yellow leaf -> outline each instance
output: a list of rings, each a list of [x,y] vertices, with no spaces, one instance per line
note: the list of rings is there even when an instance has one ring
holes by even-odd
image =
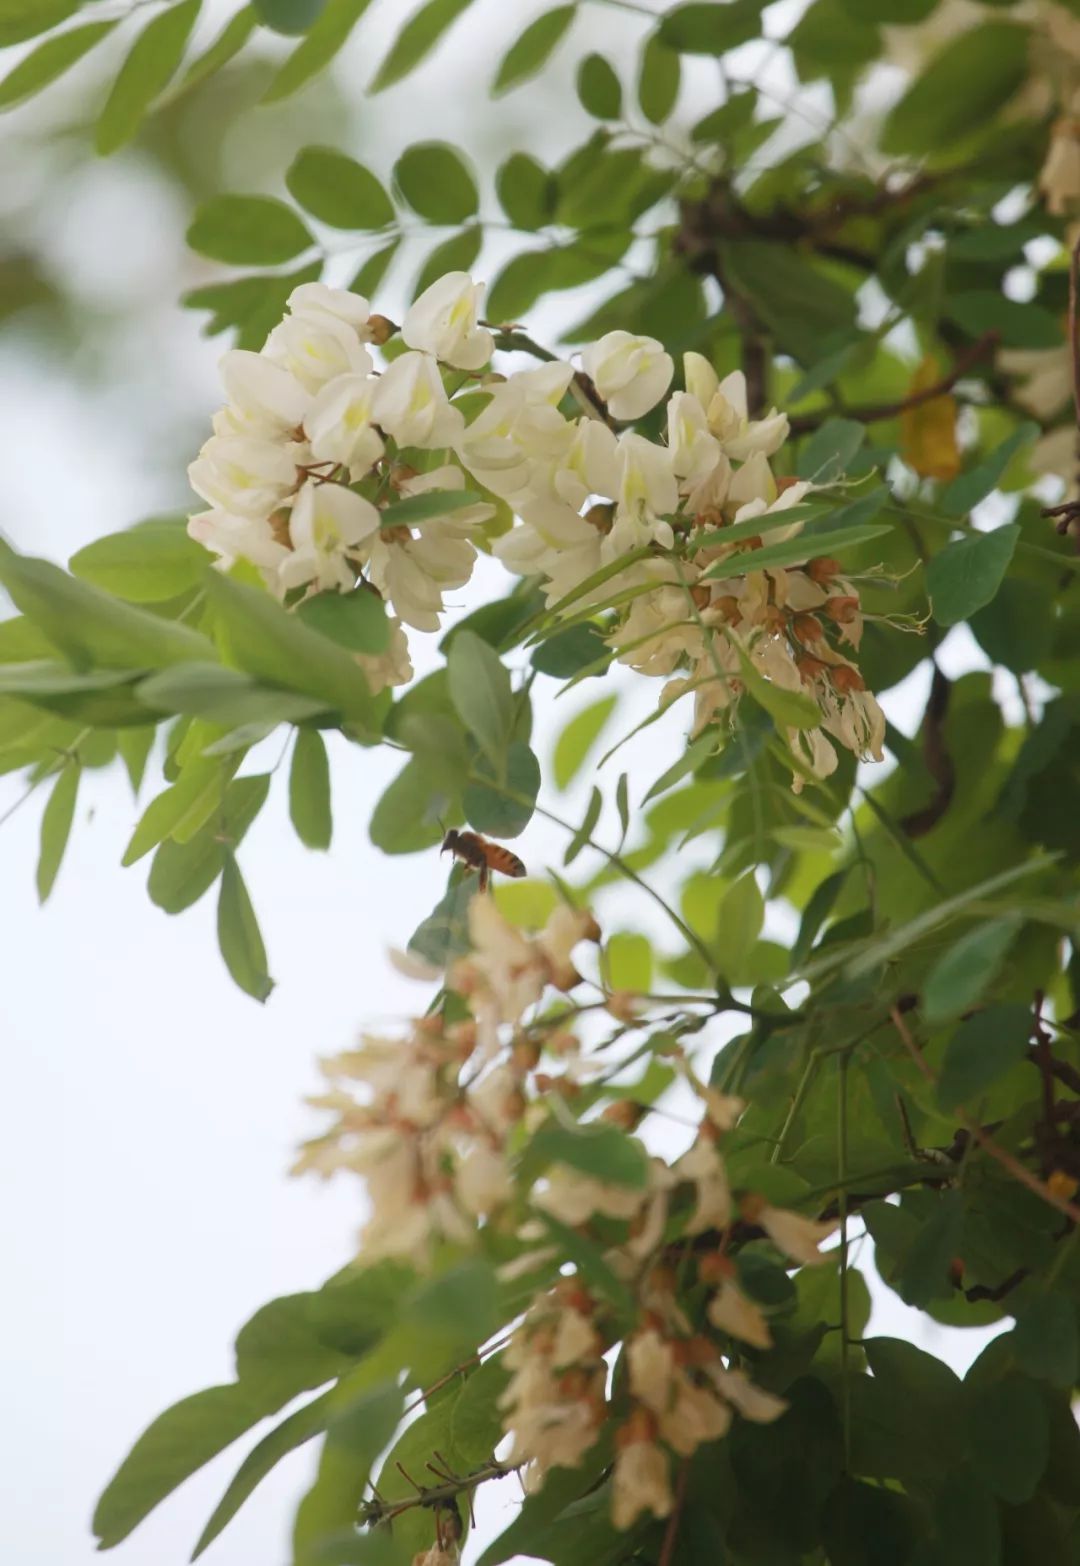
[[[960,472],[961,460],[956,438],[956,402],[950,394],[942,394],[908,408],[901,415],[901,452],[904,459],[920,476],[946,481],[954,478]],[[941,379],[941,368],[933,355],[927,355],[919,365],[908,388],[908,396],[924,392]]]

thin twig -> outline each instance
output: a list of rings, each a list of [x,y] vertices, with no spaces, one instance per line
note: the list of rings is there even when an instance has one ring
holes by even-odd
[[[838,411],[843,417],[867,424],[896,417],[909,410],[948,394],[969,371],[997,345],[1000,335],[994,331],[987,331],[958,358],[951,372],[930,386],[891,403],[872,404],[836,410],[831,409],[790,418],[791,434],[799,435],[814,430]]]
[[[673,1566],[678,1532],[684,1507],[689,1474],[689,1462],[684,1461],[678,1476],[673,1507],[667,1522],[658,1566]]]

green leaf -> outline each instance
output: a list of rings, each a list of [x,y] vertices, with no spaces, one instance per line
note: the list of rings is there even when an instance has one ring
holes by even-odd
[[[633,1189],[644,1189],[648,1176],[648,1157],[641,1143],[611,1124],[595,1122],[571,1127],[550,1120],[534,1134],[523,1155],[523,1167],[527,1178],[535,1178],[552,1164],[562,1163],[592,1178]]]
[[[231,977],[242,990],[260,1002],[265,1002],[274,987],[267,970],[266,953],[253,907],[234,855],[229,853],[225,855],[217,914],[217,930],[220,950]]]
[[[991,603],[972,615],[969,623],[976,640],[990,659],[1018,675],[1034,669],[1050,656],[1054,637],[1054,617],[1051,594],[1042,584],[1006,577]]]
[[[532,819],[541,781],[539,761],[526,743],[515,739],[510,742],[505,759],[505,774],[486,757],[480,757],[474,768],[475,775],[464,790],[463,807],[469,824],[480,832],[503,838],[517,837]]]
[[[169,839],[161,842],[155,854],[147,884],[152,903],[169,914],[178,914],[198,901],[213,884],[222,870],[226,845],[236,848],[265,802],[269,789],[269,775],[263,774],[236,779],[226,789],[220,812],[214,812],[191,838],[183,843]]]
[[[298,284],[316,280],[321,272],[321,264],[317,261],[288,273],[268,274],[257,273],[186,292],[181,301],[185,308],[211,311],[213,315],[204,329],[207,336],[233,329],[237,331],[236,346],[254,351],[261,350],[268,335],[284,314],[288,297]]]
[[[763,926],[765,910],[764,901],[752,871],[747,871],[726,892],[720,904],[718,918],[718,957],[725,976],[731,982],[738,983]]]
[[[40,833],[40,849],[36,875],[36,883],[39,902],[44,904],[52,890],[64,856],[73,820],[82,768],[73,760],[69,760],[63,766],[57,777],[42,815]]]
[[[608,983],[612,990],[624,990],[647,994],[651,988],[653,972],[653,955],[651,943],[644,935],[628,932],[616,932],[605,942],[604,953],[607,966]]]
[[[568,679],[576,676],[591,665],[610,654],[599,627],[585,621],[549,636],[537,646],[531,657],[532,666],[539,672],[560,679]]]
[[[901,1494],[844,1476],[827,1500],[822,1516],[822,1538],[831,1566],[866,1566],[872,1561],[875,1566],[907,1566],[915,1541],[915,1530],[911,1505]]]
[[[294,1412],[260,1440],[244,1459],[200,1535],[192,1554],[192,1560],[197,1559],[229,1523],[262,1480],[290,1453],[324,1430],[332,1405],[332,1393],[327,1392]]]
[[[965,1423],[968,1458],[975,1472],[995,1495],[1013,1507],[1032,1497],[1045,1470],[1049,1451],[1048,1412],[1036,1386],[1021,1374],[1010,1373],[997,1380],[965,1382]]]
[[[926,584],[935,619],[941,625],[949,626],[963,621],[992,600],[1001,584],[1011,561],[1020,533],[1019,524],[1009,522],[988,533],[973,533],[948,545],[933,557],[926,569]]]
[[[991,1494],[965,1467],[947,1476],[934,1501],[934,1519],[944,1558],[955,1566],[1001,1566],[1001,1531],[996,1504]]]
[[[187,232],[187,243],[199,253],[233,265],[277,265],[292,259],[314,243],[312,236],[295,211],[282,201],[270,197],[223,194],[212,197],[200,206]]]
[[[368,87],[368,92],[373,95],[403,79],[428,56],[439,40],[468,6],[472,0],[428,0],[409,19],[399,33]]]
[[[846,879],[847,871],[838,871],[826,877],[815,889],[804,907],[797,938],[791,952],[792,970],[796,972],[808,955],[818,935],[834,906]]]
[[[331,846],[332,822],[329,767],[325,744],[317,729],[299,729],[290,767],[289,798],[291,820],[300,840],[310,849],[325,850]]]
[[[686,53],[720,55],[758,36],[761,30],[761,16],[764,0],[727,0],[726,4],[696,3],[681,5],[662,18],[658,36],[669,47]]]
[[[581,824],[575,833],[565,852],[563,862],[564,866],[569,866],[585,847],[595,828],[601,813],[603,802],[600,790],[594,786],[591,792],[590,800]]]
[[[263,102],[279,101],[295,92],[328,64],[342,47],[356,23],[370,4],[370,0],[327,0],[320,16],[301,43],[286,60],[272,79],[262,98]]]
[[[357,272],[349,286],[352,291],[362,295],[369,296],[379,288],[401,244],[401,240],[398,236],[386,246],[370,255]]]
[[[298,204],[322,222],[340,229],[369,231],[381,228],[395,221],[394,207],[380,181],[365,167],[350,157],[331,148],[315,146],[301,149],[285,175],[287,188]]]
[[[251,0],[262,23],[280,33],[288,35],[304,33],[316,23],[326,7],[327,0]]]
[[[514,42],[501,60],[492,85],[492,96],[497,97],[538,73],[542,69],[571,24],[576,13],[576,4],[567,4],[558,6],[536,18]]]
[[[326,592],[316,594],[302,601],[294,612],[305,624],[349,651],[374,656],[386,651],[390,637],[390,627],[384,603],[378,595],[362,586],[348,593]]]
[[[479,199],[475,179],[459,150],[443,142],[414,143],[403,153],[394,167],[394,178],[403,197],[419,215],[436,224],[455,224],[463,222],[478,212]]]
[[[98,667],[128,669],[161,667],[187,660],[214,660],[214,649],[208,639],[188,627],[127,604],[71,576],[49,562],[18,554],[0,539],[0,579],[18,608],[79,668]]]
[[[220,70],[238,54],[250,37],[259,22],[253,6],[249,3],[231,17],[212,44],[193,60],[181,78],[173,98],[181,92],[187,92]]]
[[[519,152],[513,154],[500,165],[495,175],[495,188],[500,205],[508,218],[517,228],[527,231],[535,231],[551,221],[554,209],[556,190],[554,177],[543,165],[527,153]]]
[[[408,950],[415,953],[438,969],[442,969],[455,957],[461,955],[469,949],[468,906],[476,892],[476,877],[467,877],[460,874],[429,916],[421,923],[408,942]]]
[[[649,35],[642,51],[637,84],[638,101],[645,118],[654,125],[663,124],[669,117],[678,98],[681,78],[681,65],[679,55],[664,42],[658,31]]]
[[[105,671],[82,674],[74,672],[68,664],[52,660],[28,660],[5,665],[0,660],[0,693],[88,727],[106,727],[144,723],[149,719],[145,709],[138,713],[140,705],[133,693],[133,683],[138,677],[137,671]]]
[[[115,19],[68,30],[44,41],[15,65],[0,82],[0,109],[9,108],[35,94],[70,69],[116,26]],[[3,26],[3,16],[0,10],[0,30]]]
[[[955,293],[949,296],[947,303],[947,315],[974,338],[992,331],[996,333],[1004,346],[1016,348],[1050,349],[1062,346],[1062,330],[1053,312],[1035,303],[1016,301],[990,289]]]
[[[188,536],[183,522],[152,519],[133,528],[95,540],[72,556],[68,568],[77,577],[131,602],[164,602],[178,597],[197,586],[205,574],[207,562],[206,550]]]
[[[216,618],[236,664],[260,679],[316,698],[363,727],[375,728],[372,698],[361,671],[347,651],[288,612],[264,592],[211,571],[206,589]]]
[[[1028,31],[1006,22],[985,21],[949,42],[929,63],[890,112],[881,133],[881,149],[886,153],[934,154],[984,125],[996,121],[1003,107],[1027,77]]]
[[[236,671],[217,664],[188,663],[175,666],[140,682],[136,688],[139,701],[156,711],[183,713],[199,717],[225,728],[261,726],[269,732],[281,722],[296,722],[327,710],[327,704],[310,697],[267,687]]]
[[[612,694],[580,710],[564,727],[556,743],[553,758],[553,775],[558,789],[566,789],[582,767],[589,752],[596,742],[614,711],[618,697]]]
[[[510,1372],[505,1366],[500,1355],[494,1355],[467,1376],[453,1404],[450,1419],[451,1442],[460,1458],[472,1468],[489,1460],[503,1435],[503,1420],[498,1401],[510,1381]]]
[[[1034,1296],[1019,1310],[1011,1338],[1013,1353],[1017,1365],[1030,1376],[1046,1381],[1065,1392],[1071,1392],[1076,1383],[1080,1360],[1076,1305],[1062,1294],[1043,1293]]]
[[[622,89],[617,75],[607,60],[599,54],[592,53],[584,57],[579,66],[577,76],[577,93],[582,106],[592,117],[602,120],[618,120],[622,112]]]
[[[373,844],[387,854],[411,853],[433,846],[444,835],[440,817],[448,813],[454,802],[456,787],[433,773],[428,760],[417,758],[409,761],[380,797],[371,816],[368,833]]]
[[[223,762],[215,758],[197,756],[184,766],[177,780],[151,801],[144,811],[127,846],[122,861],[125,868],[131,865],[169,836],[185,843],[196,834],[222,802],[229,779],[239,762]]]
[[[813,700],[799,691],[788,690],[762,676],[742,649],[738,647],[742,680],[748,692],[779,728],[815,728],[820,722],[820,710]],[[756,555],[766,551],[756,551]]]
[[[616,790],[616,805],[620,820],[622,841],[624,841],[629,830],[629,803],[628,780],[627,773],[622,773],[618,780]]]
[[[747,298],[780,347],[798,359],[807,368],[836,346],[837,337],[850,338],[855,326],[855,298],[831,276],[811,265],[806,256],[787,244],[758,240],[723,241],[720,246],[721,262],[733,290]]]
[[[936,1023],[959,1016],[977,1004],[999,973],[1003,960],[1019,929],[1019,919],[1003,918],[977,926],[963,937],[940,958],[931,970],[923,986],[922,1010],[927,1022]]]
[[[403,498],[386,507],[382,512],[380,525],[387,529],[402,526],[412,527],[429,520],[435,520],[459,511],[483,503],[483,496],[477,492],[464,489],[431,491]]]
[[[1023,1058],[1027,1052],[1031,1023],[1030,1011],[1025,1005],[1015,1003],[989,1007],[964,1021],[949,1040],[937,1089],[937,1101],[942,1110],[951,1111],[974,1100],[994,1082]]]
[[[651,786],[642,800],[643,806],[666,791],[683,778],[694,771],[716,748],[716,737],[714,733],[706,733],[691,743],[683,753]]]
[[[82,0],[0,0],[0,48],[5,48],[39,35],[73,15],[78,8]]]
[[[413,298],[417,297],[442,276],[449,272],[471,270],[480,252],[483,239],[482,229],[477,224],[466,228],[435,247],[423,265],[413,289]]]
[[[710,566],[703,574],[705,579],[720,580],[745,574],[749,571],[802,563],[818,556],[834,556],[839,552],[893,531],[887,524],[863,524],[800,535],[783,543],[767,545],[749,554],[737,553]]]
[[[136,39],[115,80],[97,125],[96,148],[101,155],[112,153],[134,136],[153,99],[167,86],[179,66],[191,31],[201,8],[201,0],[182,0],[181,4],[173,6],[152,19]]]
[[[514,727],[514,704],[509,674],[496,652],[475,633],[465,632],[455,637],[447,653],[450,696],[458,715],[496,766],[501,765]]]
[[[798,475],[823,485],[834,481],[844,474],[851,460],[860,449],[866,437],[866,427],[857,421],[840,418],[829,418],[811,437],[800,452],[797,467]]]
[[[932,1300],[947,1298],[952,1290],[950,1268],[961,1247],[964,1215],[962,1192],[954,1190],[939,1197],[928,1221],[921,1223],[901,1259],[894,1285],[907,1304],[923,1308]]]
[[[1037,438],[1040,432],[1039,426],[1029,421],[1022,424],[983,461],[974,468],[954,479],[945,489],[940,498],[941,507],[948,516],[963,516],[995,489],[1017,451]]]

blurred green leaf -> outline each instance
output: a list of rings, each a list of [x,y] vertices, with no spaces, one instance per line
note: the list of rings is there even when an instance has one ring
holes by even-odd
[[[1017,935],[1020,920],[1012,918],[1002,918],[975,927],[945,952],[933,966],[923,986],[922,1011],[928,1022],[935,1023],[958,1016],[978,1003],[999,972],[1006,953]]]
[[[50,895],[61,866],[73,821],[82,769],[76,760],[67,760],[55,780],[41,819],[39,856],[36,875],[36,883],[39,902],[44,904]]]
[[[137,37],[114,82],[97,124],[96,149],[102,156],[112,153],[134,136],[153,99],[168,85],[179,66],[189,37],[201,7],[201,0],[182,0],[178,4],[154,17]]]
[[[1000,526],[990,533],[971,533],[962,539],[950,543],[932,558],[926,569],[926,584],[935,620],[941,625],[950,626],[963,621],[993,599],[1004,578],[1020,535],[1018,524],[1010,523]]]
[[[404,25],[378,69],[368,88],[369,94],[375,94],[403,79],[427,57],[444,34],[470,4],[472,0],[427,0]]]
[[[302,727],[297,734],[290,770],[289,787],[290,817],[299,838],[309,849],[328,850],[332,835],[332,818],[329,767],[325,743],[317,730]]]
[[[726,4],[695,3],[678,6],[663,17],[659,30],[660,39],[670,47],[687,53],[719,55],[758,36],[761,31],[761,13],[766,0],[726,0]]]
[[[41,34],[73,15],[79,7],[81,0],[0,0],[0,48],[23,42]]]
[[[15,65],[0,82],[0,110],[12,107],[41,90],[68,70],[116,26],[115,19],[72,29],[45,40]],[[3,29],[3,13],[0,9],[0,37]]]
[[[195,250],[214,259],[236,265],[276,265],[290,260],[313,244],[313,238],[295,211],[285,203],[271,197],[225,194],[212,197],[200,206],[187,232],[187,243]]]
[[[498,767],[486,756],[480,757],[474,767],[474,775],[464,790],[463,805],[467,820],[474,829],[498,837],[507,838],[519,836],[532,818],[535,802],[541,783],[541,770],[534,753],[523,741],[515,739],[510,742],[505,758],[505,768]]]
[[[962,1104],[975,1103],[979,1094],[1026,1056],[1031,1027],[1031,1013],[1025,1005],[1015,1003],[992,1006],[963,1021],[949,1040],[937,1088],[937,1102],[944,1111],[952,1111]]]
[[[286,174],[286,185],[297,203],[319,220],[339,229],[367,231],[381,228],[393,222],[395,215],[393,204],[379,180],[365,167],[350,157],[331,148],[312,146],[300,150]]]
[[[1028,31],[1008,22],[985,21],[953,38],[933,57],[887,116],[881,135],[881,148],[887,153],[935,154],[995,117],[1028,75]]]
[[[1042,1293],[1034,1296],[1018,1310],[1016,1322],[1011,1338],[1016,1365],[1030,1376],[1044,1380],[1070,1394],[1076,1383],[1080,1360],[1076,1304],[1062,1294]]]
[[[496,72],[492,87],[492,95],[496,97],[525,81],[541,70],[568,29],[576,14],[577,5],[567,4],[553,8],[535,19],[507,50]]]
[[[408,147],[395,164],[394,177],[401,194],[413,210],[433,224],[458,224],[475,215],[478,209],[479,199],[475,179],[460,152],[451,145],[441,142],[423,142]]]
[[[476,634],[466,632],[455,637],[448,650],[449,689],[455,710],[494,764],[500,766],[512,733],[514,718],[513,697],[509,674],[496,652]]]
[[[517,228],[527,231],[535,231],[550,221],[553,212],[556,192],[554,179],[548,170],[527,152],[512,153],[498,168],[495,178],[496,194],[505,214]]]
[[[1034,1383],[1019,1374],[1010,1373],[996,1380],[965,1382],[965,1424],[968,1457],[975,1472],[995,1495],[1013,1507],[1032,1497],[1046,1466],[1049,1447],[1048,1419],[1045,1406]]]
[[[308,34],[281,66],[264,93],[262,102],[279,101],[295,92],[328,64],[342,47],[354,26],[370,4],[370,0],[325,0],[321,13]]]
[[[413,289],[413,298],[418,297],[437,280],[448,272],[462,271],[470,272],[480,252],[483,240],[483,232],[479,225],[465,228],[434,248],[421,269]]]
[[[666,44],[658,31],[649,35],[642,50],[637,83],[638,102],[646,119],[654,125],[663,124],[669,117],[678,98],[681,78],[681,66],[678,53]]]
[[[311,595],[297,606],[296,615],[308,626],[351,652],[375,656],[387,651],[390,639],[390,626],[384,601],[364,585],[348,593],[326,592]]]
[[[593,53],[584,57],[579,66],[577,76],[577,92],[581,104],[592,117],[602,120],[618,120],[622,111],[622,89],[617,75],[607,60],[601,55]]]
[[[77,552],[68,564],[72,574],[108,592],[135,603],[166,602],[197,586],[206,571],[207,552],[187,535],[183,520],[171,521],[163,518],[150,520],[126,531],[99,538]]]
[[[326,8],[327,0],[252,0],[252,4],[263,24],[285,35],[304,33],[316,23]]]
[[[234,855],[230,852],[225,854],[217,914],[217,927],[219,947],[229,973],[238,987],[261,1003],[268,999],[274,985],[268,974],[265,949],[253,907]]]
[[[553,775],[557,788],[566,789],[581,768],[589,752],[601,734],[617,704],[617,697],[612,694],[582,709],[569,720],[560,733],[553,753]]]

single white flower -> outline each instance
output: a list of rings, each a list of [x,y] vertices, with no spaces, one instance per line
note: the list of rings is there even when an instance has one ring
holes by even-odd
[[[414,446],[429,450],[454,446],[461,438],[464,428],[462,413],[450,404],[435,360],[425,353],[408,352],[393,360],[379,379],[374,401],[374,421],[402,446]]]
[[[341,319],[320,311],[289,315],[271,332],[263,351],[266,358],[291,373],[302,387],[313,395],[338,376],[347,374],[361,376],[369,374],[373,367],[372,357],[361,343],[354,329]]]
[[[561,462],[574,438],[574,427],[557,408],[574,373],[571,366],[558,361],[519,373],[493,387],[490,400],[465,430],[457,451],[466,468],[489,489],[519,508],[524,502],[551,489],[550,467]]]
[[[774,1207],[755,1194],[743,1197],[740,1203],[740,1213],[745,1220],[761,1227],[779,1250],[790,1258],[804,1265],[822,1264],[829,1259],[819,1251],[819,1244],[834,1233],[837,1227],[835,1222],[822,1223],[805,1217],[792,1211]]]
[[[363,673],[372,694],[376,695],[386,688],[407,684],[412,680],[414,672],[410,656],[408,638],[399,619],[390,619],[390,637],[387,649],[381,654],[356,654],[355,658]],[[432,977],[438,976],[438,970],[430,970],[425,963],[425,971]],[[417,961],[411,954],[406,954],[408,961]]]
[[[717,1362],[706,1367],[706,1373],[713,1381],[723,1396],[749,1421],[763,1423],[773,1422],[785,1412],[789,1405],[785,1400],[756,1385],[744,1371],[723,1369]]]
[[[490,360],[494,340],[490,332],[477,327],[477,321],[484,285],[474,283],[466,272],[445,273],[425,290],[407,311],[401,329],[402,338],[410,348],[430,353],[443,362],[458,369],[476,371]]]
[[[666,393],[674,372],[673,360],[658,340],[616,329],[586,348],[582,356],[583,368],[593,382],[613,417],[619,420],[637,419],[654,407]]]
[[[296,287],[289,296],[286,306],[293,315],[325,315],[350,326],[361,340],[366,342],[371,340],[367,325],[370,314],[370,306],[367,299],[348,290],[332,287],[320,282],[307,282]]]
[[[760,1349],[768,1349],[772,1343],[771,1333],[761,1308],[745,1295],[733,1279],[724,1279],[706,1309],[708,1319],[717,1329]]]
[[[641,1512],[650,1512],[658,1518],[668,1517],[674,1503],[670,1482],[668,1458],[662,1448],[653,1441],[642,1439],[620,1446],[616,1456],[613,1478],[612,1521],[616,1529],[623,1531],[631,1527]]]
[[[219,371],[231,406],[226,412],[231,432],[277,437],[296,431],[300,426],[311,399],[310,395],[289,371],[258,353],[245,350],[230,350],[219,360]]]
[[[300,491],[290,517],[290,532],[294,552],[279,566],[279,581],[284,590],[311,583],[319,590],[333,588],[348,591],[355,583],[356,571],[346,558],[347,551],[353,551],[379,527],[379,513],[371,503],[341,485],[308,480]]]
[[[475,1217],[486,1216],[510,1200],[513,1194],[513,1184],[506,1158],[500,1151],[483,1142],[474,1142],[455,1169],[454,1182],[456,1196],[465,1210]]]
[[[668,445],[674,474],[683,481],[683,487],[692,492],[711,476],[719,464],[721,455],[719,443],[709,429],[704,409],[698,399],[688,392],[675,392],[668,401]]]
[[[740,461],[757,454],[767,457],[775,453],[787,437],[790,428],[787,416],[773,408],[765,419],[751,421],[748,416],[746,377],[740,369],[721,380],[706,407],[709,426],[730,458]]]
[[[265,572],[275,573],[289,552],[288,546],[277,537],[268,519],[233,515],[218,509],[190,516],[187,526],[188,535],[219,557],[221,564],[227,568],[239,559],[247,560]]]
[[[354,480],[361,478],[384,453],[384,443],[373,423],[374,394],[379,383],[375,378],[364,374],[347,373],[339,376],[326,384],[314,399],[305,415],[304,428],[314,457],[319,463],[331,462],[345,466]]]
[[[731,1195],[726,1168],[715,1142],[707,1135],[701,1135],[689,1150],[680,1157],[672,1167],[673,1172],[680,1181],[692,1182],[696,1188],[696,1207],[687,1224],[686,1232],[693,1235],[714,1228],[723,1229],[730,1221],[732,1209]]]
[[[188,468],[188,479],[193,490],[213,507],[234,515],[264,518],[280,506],[295,489],[299,480],[297,458],[307,454],[304,448],[252,437],[214,435],[204,444],[198,457]]]

